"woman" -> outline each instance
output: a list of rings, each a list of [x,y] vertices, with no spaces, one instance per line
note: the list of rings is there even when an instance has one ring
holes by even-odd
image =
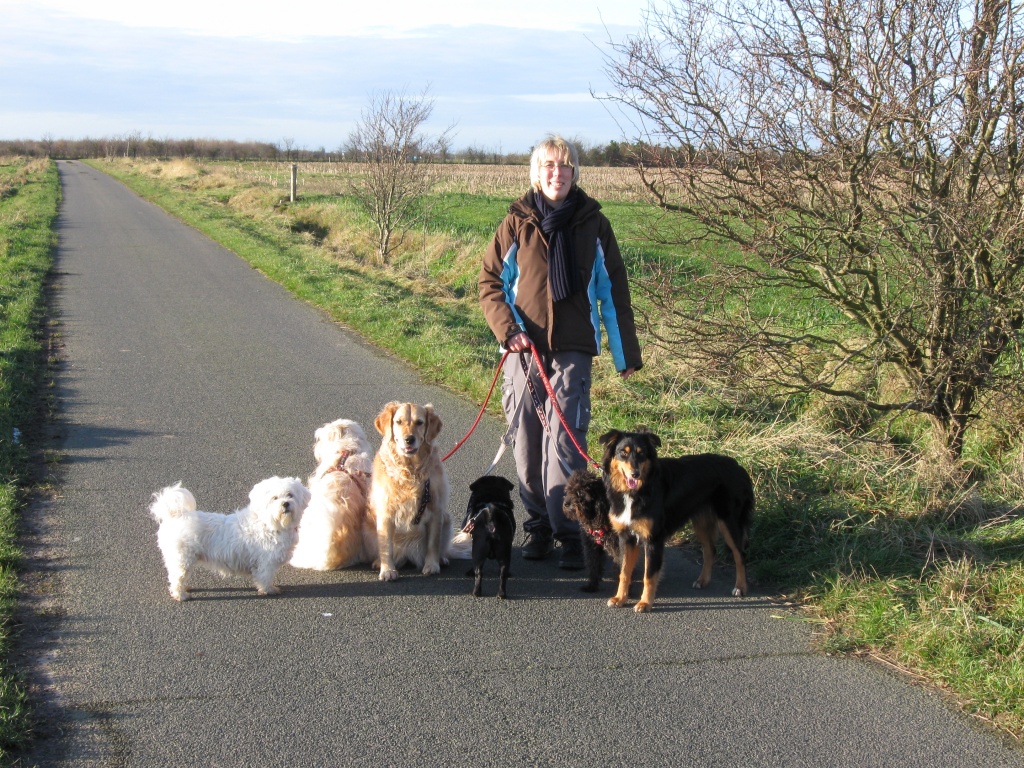
[[[555,540],[561,545],[560,567],[573,570],[583,567],[578,526],[562,514],[562,500],[568,475],[587,464],[559,420],[535,370],[540,364],[551,381],[557,404],[580,447],[585,451],[590,417],[591,364],[601,347],[603,322],[615,366],[624,380],[642,366],[626,272],[610,223],[600,211],[600,205],[579,188],[579,163],[576,148],[560,136],[550,135],[535,146],[530,162],[532,190],[512,204],[485,255],[479,279],[480,301],[486,321],[500,343],[512,353],[529,353],[531,340],[540,357],[529,367],[532,386],[527,385],[525,369],[530,363],[528,354],[508,355],[504,370],[503,405],[510,426],[517,421],[514,451],[521,497],[526,513],[523,558],[544,559],[552,552]]]

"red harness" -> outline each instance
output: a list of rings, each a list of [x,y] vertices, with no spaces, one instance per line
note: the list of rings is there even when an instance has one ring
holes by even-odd
[[[364,492],[366,491],[365,482],[370,477],[370,473],[365,471],[347,467],[346,464],[348,458],[356,453],[353,451],[343,451],[335,466],[328,470],[328,472],[342,472],[352,477]]]

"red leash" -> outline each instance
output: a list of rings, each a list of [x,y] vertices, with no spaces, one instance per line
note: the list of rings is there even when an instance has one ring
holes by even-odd
[[[476,419],[466,435],[459,441],[455,445],[448,454],[443,457],[441,461],[445,461],[461,447],[475,430],[479,423],[486,409],[494,389],[499,376],[502,371],[504,363],[510,352],[506,350],[498,365],[489,390]]]
[[[564,416],[557,404],[557,399],[555,393],[542,365],[538,364],[537,369],[541,380],[548,395],[552,408],[576,449],[583,458],[592,466],[598,470],[602,470],[602,466],[589,456],[576,439],[572,430],[568,425]],[[535,358],[539,362],[541,358],[531,339],[530,344],[531,351]]]
[[[554,390],[544,370],[543,366],[538,363],[542,359],[531,339],[530,344],[531,353],[538,362],[537,369],[542,383],[548,395],[552,408],[576,449],[585,460],[598,471],[602,470],[602,466],[588,455],[585,450],[581,447],[558,405]],[[506,360],[510,353],[507,349],[503,355],[495,373],[487,395],[475,421],[464,437],[456,443],[449,453],[442,458],[444,462],[457,451],[468,439],[475,430],[483,416]],[[538,415],[542,416],[538,408]]]

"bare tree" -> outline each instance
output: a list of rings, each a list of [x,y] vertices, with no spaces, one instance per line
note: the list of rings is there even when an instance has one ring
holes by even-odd
[[[429,137],[421,131],[433,112],[434,103],[426,91],[412,97],[404,92],[384,91],[375,93],[346,145],[346,154],[366,163],[365,172],[357,176],[350,191],[376,227],[378,257],[383,264],[401,243],[405,233],[417,223],[419,215],[419,201],[430,188],[430,163],[449,152],[453,125],[437,136]]]
[[[634,118],[639,141],[649,148],[639,160],[643,182],[666,214],[659,230],[666,241],[698,243],[727,241],[741,247],[742,259],[717,259],[705,275],[661,274],[664,300],[654,332],[668,346],[740,381],[826,394],[859,402],[874,414],[916,412],[928,416],[950,454],[960,457],[967,428],[996,394],[1021,400],[1020,330],[1024,316],[1024,212],[1021,187],[1024,48],[1021,4],[1012,0],[679,0],[648,13],[641,33],[613,46],[607,65],[615,85],[612,97]]]
[[[293,153],[296,146],[296,140],[291,137],[284,137],[280,140],[279,147],[279,151],[283,150],[285,155],[286,161],[290,162],[293,158]]]

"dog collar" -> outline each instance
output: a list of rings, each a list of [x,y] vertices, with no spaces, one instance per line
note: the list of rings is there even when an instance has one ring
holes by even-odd
[[[478,520],[484,514],[485,510],[480,510],[478,513],[468,520],[462,529],[462,533],[472,533]]]
[[[599,547],[603,547],[604,541],[604,537],[611,532],[603,528],[599,529],[587,529],[587,532]]]
[[[419,524],[427,506],[431,499],[429,478],[425,483],[423,492],[417,512],[412,522],[414,526]]]

